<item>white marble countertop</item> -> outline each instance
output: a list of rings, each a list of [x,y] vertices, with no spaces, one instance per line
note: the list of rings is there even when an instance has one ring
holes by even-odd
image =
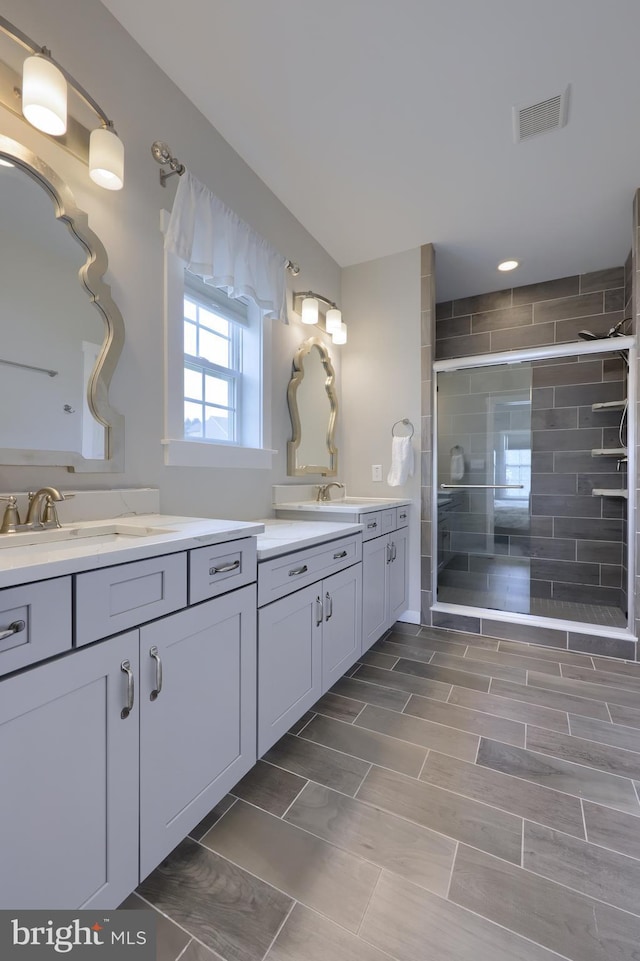
[[[259,521],[264,527],[264,532],[257,535],[258,560],[261,561],[284,554],[362,531],[362,524],[336,522],[284,520],[268,518]]]
[[[258,534],[264,530],[262,522],[256,521],[247,522],[151,513],[139,515],[65,524],[61,530],[50,530],[27,534],[31,543],[25,543],[21,535],[0,535],[0,588],[7,587],[185,550],[220,543]],[[90,529],[92,536],[82,536]]]
[[[298,511],[311,511],[315,513],[332,513],[357,514],[374,512],[389,508],[411,505],[411,499],[391,498],[346,497],[328,501],[307,500],[287,502],[278,502],[273,505],[275,510]]]

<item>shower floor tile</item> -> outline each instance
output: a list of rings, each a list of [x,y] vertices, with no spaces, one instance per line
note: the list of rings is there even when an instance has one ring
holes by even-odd
[[[627,626],[627,618],[620,609],[611,606],[583,604],[551,599],[531,598],[526,588],[522,587],[489,591],[475,591],[447,586],[438,588],[438,601],[454,604],[528,614],[598,625],[623,628]]]

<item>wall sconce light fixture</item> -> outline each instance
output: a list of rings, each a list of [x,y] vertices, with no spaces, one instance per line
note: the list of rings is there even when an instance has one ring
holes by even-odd
[[[67,87],[71,86],[79,96],[99,118],[101,125],[92,131],[89,140],[89,175],[95,183],[109,190],[120,190],[123,185],[124,163],[124,147],[115,130],[114,125],[99,105],[62,65],[56,62],[47,48],[36,43],[4,17],[0,16],[0,31],[15,41],[30,52],[23,65],[22,90],[18,92],[22,99],[22,112],[26,120],[37,129],[52,136],[62,137],[67,129]]]
[[[319,324],[319,306],[320,302],[328,306],[325,317],[325,329],[332,337],[332,342],[337,345],[347,343],[347,327],[342,321],[342,313],[334,302],[310,290],[305,292],[293,292],[293,299],[294,310],[300,307],[302,323],[310,325]]]

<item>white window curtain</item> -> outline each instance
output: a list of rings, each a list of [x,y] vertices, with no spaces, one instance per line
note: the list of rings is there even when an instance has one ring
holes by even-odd
[[[250,297],[258,306],[264,315],[287,322],[285,271],[286,259],[267,241],[242,220],[189,172],[185,171],[180,180],[165,237],[165,248],[183,260],[191,271],[205,278],[207,282],[226,291],[230,298]]]

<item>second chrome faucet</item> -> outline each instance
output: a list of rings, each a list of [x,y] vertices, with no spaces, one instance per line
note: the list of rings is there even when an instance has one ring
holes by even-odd
[[[333,482],[323,485],[318,485],[316,500],[318,502],[325,502],[330,500],[330,489],[334,487],[341,489],[344,489],[344,484],[337,482]]]

